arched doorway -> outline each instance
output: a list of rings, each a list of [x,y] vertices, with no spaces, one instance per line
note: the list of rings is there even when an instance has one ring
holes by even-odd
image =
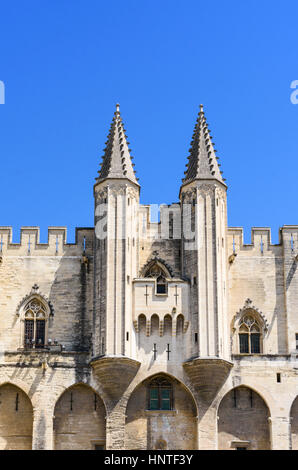
[[[223,399],[220,404],[218,411],[218,448],[221,450],[235,450],[239,449],[256,450],[266,450],[270,449],[270,431],[268,419],[270,415],[268,407],[260,395],[248,387],[240,386],[230,391]]]
[[[297,396],[292,405],[290,414],[291,420],[291,438],[292,450],[298,450],[298,396]]]
[[[105,408],[102,399],[88,386],[79,384],[73,386],[66,390],[56,403],[54,415],[54,448],[57,450],[93,450],[105,448]]]
[[[170,450],[181,449],[185,450],[197,448],[197,412],[195,403],[191,394],[178,380],[174,379],[166,374],[158,374],[146,380],[136,387],[129,400],[126,412],[127,417],[126,421],[125,444],[126,449],[165,449]]]
[[[0,386],[0,450],[31,450],[32,445],[33,410],[31,402],[29,398],[21,389],[14,385],[8,383]]]

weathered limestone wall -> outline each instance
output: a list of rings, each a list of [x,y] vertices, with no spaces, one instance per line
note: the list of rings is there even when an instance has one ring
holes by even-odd
[[[199,182],[183,186],[181,194],[183,211],[183,226],[185,232],[186,221],[191,220],[191,230],[195,236],[194,242],[187,241],[190,237],[184,236],[182,254],[183,274],[191,281],[190,310],[193,316],[191,325],[193,344],[193,353],[204,357],[229,357],[229,350],[227,346],[227,330],[226,326],[227,308],[227,265],[226,242],[227,234],[226,229],[227,225],[226,218],[226,192],[224,186],[211,181]]]
[[[242,229],[237,229],[229,228],[228,249],[228,254],[233,255],[233,240],[236,257],[229,267],[229,317],[228,319],[230,330],[232,321],[237,312],[242,309],[247,299],[251,299],[253,306],[260,310],[266,319],[268,325],[268,329],[264,337],[263,350],[264,354],[287,354],[287,321],[285,309],[284,281],[283,260],[282,245],[271,245],[270,238],[270,229],[266,229],[258,228],[252,229],[252,245],[243,245],[243,234]],[[236,337],[233,337],[233,353],[239,352],[235,346]]]
[[[33,409],[30,400],[26,394],[19,388],[10,384],[5,384],[0,387],[0,450],[30,450],[32,446]]]
[[[235,355],[232,357],[234,365],[228,378],[222,389],[218,392],[216,400],[219,410],[221,401],[231,389],[241,386],[249,387],[263,399],[269,411],[269,417],[270,445],[272,449],[285,450],[290,448],[290,442],[291,428],[290,424],[291,408],[294,401],[297,396],[297,374],[296,359],[290,356],[280,356],[276,355],[270,356],[254,355],[250,356],[242,355]],[[248,436],[246,440],[251,440]]]
[[[125,445],[125,449],[161,449],[163,444],[163,449],[183,449],[187,450],[196,448],[197,423],[195,405],[191,396],[179,383],[173,383],[174,403],[174,411],[154,411],[148,410],[148,399],[147,388],[143,383],[133,392],[128,403],[127,410]]]
[[[162,259],[171,267],[174,277],[181,277],[181,263],[180,259],[181,255],[181,239],[164,238],[164,234],[161,231],[161,223],[154,223],[150,222],[150,206],[146,206],[140,205],[139,212],[139,267],[140,273],[148,261],[149,261],[156,256]],[[175,213],[177,213],[177,205],[174,205],[175,209]],[[172,231],[169,231],[169,236],[171,236]],[[163,217],[161,213],[161,222]]]
[[[49,229],[49,244],[38,244],[38,229],[28,228],[22,230],[21,244],[12,244],[10,229],[0,228],[1,253],[0,279],[0,445],[4,448],[26,448],[41,449],[64,448],[93,448],[95,444],[105,442],[108,448],[153,448],[165,446],[169,449],[188,448],[231,448],[231,441],[250,441],[251,448],[296,449],[298,445],[297,364],[295,334],[298,330],[296,307],[298,301],[295,257],[297,244],[295,227],[283,228],[281,233],[282,245],[271,245],[268,229],[253,229],[253,245],[243,245],[241,229],[229,229],[228,256],[235,250],[237,257],[229,266],[229,318],[226,326],[229,331],[234,316],[249,297],[266,319],[268,326],[264,339],[263,355],[240,355],[233,349],[232,361],[234,365],[227,380],[217,392],[209,408],[203,400],[197,402],[198,420],[192,396],[177,382],[174,386],[174,412],[147,411],[146,385],[137,385],[151,374],[163,372],[183,381],[183,361],[198,352],[193,333],[198,331],[197,315],[190,315],[193,296],[189,289],[198,290],[191,275],[189,281],[177,280],[177,300],[174,278],[167,297],[155,299],[152,287],[150,305],[145,305],[144,284],[142,279],[133,280],[138,274],[133,245],[133,230],[130,226],[130,240],[119,248],[124,264],[118,266],[115,272],[128,302],[122,305],[122,348],[124,339],[126,354],[142,364],[134,379],[130,378],[121,393],[118,377],[127,380],[126,369],[118,371],[120,361],[115,357],[114,385],[108,389],[103,378],[96,377],[89,364],[90,357],[101,350],[93,344],[93,355],[91,351],[91,338],[93,325],[93,341],[98,331],[105,331],[104,319],[98,316],[94,305],[101,305],[101,312],[105,312],[106,290],[105,278],[99,273],[108,268],[104,257],[98,256],[93,280],[94,231],[90,229],[78,229],[76,244],[65,244],[65,230],[60,228]],[[39,284],[39,292],[51,302],[55,314],[48,321],[48,337],[64,345],[66,351],[23,351],[21,341],[23,324],[16,314],[20,301],[29,294],[34,284]],[[147,244],[139,243],[140,267],[153,257],[154,248],[171,268],[177,277],[181,276],[180,270],[179,240],[156,240],[152,235]],[[253,389],[253,410],[246,407],[250,391],[246,391],[238,409],[231,408],[232,389],[241,386]],[[19,409],[10,414],[1,414],[2,401],[6,402],[5,411],[16,407],[16,393],[19,393]],[[79,410],[70,411],[70,388],[73,384],[73,405],[80,403]],[[142,322],[133,323],[135,309],[145,314]],[[184,328],[178,328],[177,317],[181,312],[184,316]],[[94,392],[97,392],[99,409],[94,409]],[[123,302],[123,296],[116,290],[117,303]],[[193,392],[194,384],[184,382]],[[23,409],[26,415],[18,424]],[[151,229],[158,229],[158,225],[150,224]],[[208,389],[211,382],[201,384]],[[82,383],[90,385],[92,389],[85,388]],[[114,336],[114,327],[108,333]],[[132,392],[127,409],[126,402]],[[193,252],[188,259],[192,263]],[[154,343],[157,351],[154,359]],[[113,374],[105,374],[110,379]]]
[[[282,239],[284,277],[285,306],[287,314],[287,341],[289,353],[297,353],[296,346],[296,335],[298,332],[298,317],[297,313],[298,295],[298,278],[297,274],[298,260],[298,226],[285,226],[281,228]]]
[[[76,385],[67,390],[60,398],[55,406],[54,417],[54,448],[57,450],[93,450],[95,445],[100,445],[105,446],[105,407],[100,397],[91,389],[84,385]]]
[[[22,339],[23,319],[17,316],[18,308],[25,297],[29,295],[35,283],[39,286],[38,292],[52,304],[55,316],[49,318],[47,329],[47,337],[53,340],[55,339],[68,350],[89,348],[91,344],[93,301],[93,269],[92,264],[93,246],[93,229],[77,229],[77,244],[65,244],[66,230],[59,228],[49,228],[49,244],[39,244],[39,238],[38,229],[34,228],[21,229],[21,244],[10,244],[11,233],[10,229],[0,228],[0,235],[2,242],[2,261],[0,265],[0,308],[1,314],[0,327],[0,341],[1,349],[13,351],[24,346]],[[85,263],[83,258],[84,246],[84,236],[85,238]]]
[[[97,227],[95,231],[96,236],[95,267],[95,299],[93,323],[95,328],[94,357],[103,354],[131,354],[132,347],[129,341],[132,331],[132,280],[137,276],[138,254],[138,203],[139,193],[136,185],[117,180],[110,180],[97,184],[94,188],[95,203],[97,207],[95,221]]]
[[[53,449],[54,442],[53,433],[53,428],[54,408],[61,395],[71,386],[78,383],[82,383],[89,384],[97,393],[101,395],[101,391],[96,384],[93,384],[90,369],[87,365],[88,361],[86,353],[79,353],[63,352],[57,353],[44,351],[39,353],[37,350],[32,352],[14,352],[2,354],[0,364],[0,393],[2,386],[6,387],[7,382],[16,386],[24,392],[20,393],[20,415],[14,416],[9,425],[10,429],[9,433],[14,436],[15,430],[14,421],[22,433],[22,424],[18,423],[18,416],[21,416],[21,412],[23,408],[23,395],[27,396],[31,409],[31,423],[32,445],[32,449]],[[8,427],[8,422],[2,412],[0,412],[0,436],[2,427]],[[15,407],[16,390],[14,387],[11,394],[11,402]]]
[[[182,367],[177,364],[159,361],[143,364],[135,377],[131,375],[123,387],[107,388],[104,378],[99,380],[97,372],[91,372],[87,365],[86,354],[77,355],[70,353],[40,353],[34,352],[29,354],[19,353],[10,353],[5,355],[0,368],[0,401],[2,402],[1,384],[13,383],[26,393],[33,405],[33,415],[32,448],[39,449],[65,448],[91,448],[96,443],[100,444],[105,440],[108,449],[138,448],[142,449],[160,446],[161,441],[165,441],[168,449],[198,448],[203,449],[230,448],[231,441],[248,440],[253,447],[264,445],[259,443],[264,437],[258,435],[258,430],[265,426],[265,417],[261,424],[260,419],[265,416],[265,408],[267,412],[266,444],[275,449],[288,449],[290,445],[290,437],[292,433],[292,446],[296,449],[297,421],[297,401],[292,405],[297,395],[297,374],[295,370],[295,361],[283,356],[267,359],[263,357],[235,357],[233,367],[228,378],[216,395],[213,403],[206,409],[206,403],[192,395],[197,400],[198,418],[193,398],[180,383],[176,383],[175,376],[182,381],[194,392],[194,386],[183,375]],[[156,412],[148,411],[147,380],[167,370],[166,378],[174,383],[174,412]],[[240,410],[231,408],[233,403],[233,388],[242,386],[251,388],[257,396],[253,395],[253,411],[245,408],[250,399],[249,391],[243,401],[240,396]],[[10,422],[0,412],[0,430],[7,429],[5,445],[7,444],[7,434],[15,435],[15,415]],[[115,372],[109,374],[109,385],[120,383],[116,377],[127,378],[128,374],[121,370],[114,359]],[[9,392],[9,403],[15,407],[16,390],[13,386]],[[95,391],[97,394],[98,416],[93,408]],[[73,412],[70,411],[70,390],[73,390]],[[246,420],[250,425],[241,427],[238,423]],[[105,409],[102,404],[101,397],[105,402],[107,413],[105,421]],[[281,382],[277,382],[277,372],[281,372]],[[263,399],[269,409],[260,405]],[[290,416],[292,416],[292,431],[290,427]],[[106,422],[106,438],[104,432],[104,422]],[[88,414],[88,424],[84,421]],[[218,434],[215,428],[218,421]],[[75,407],[80,403],[80,409]],[[89,422],[93,423],[92,430]]]
[[[233,442],[241,446],[241,441],[249,442],[249,450],[266,450],[270,449],[269,412],[266,405],[261,397],[252,390],[245,387],[238,387],[225,396],[220,405],[218,413],[218,448],[221,450],[228,450],[233,448]]]

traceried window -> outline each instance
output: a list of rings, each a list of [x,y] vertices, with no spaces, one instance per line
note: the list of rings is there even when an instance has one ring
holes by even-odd
[[[173,389],[172,385],[166,378],[162,377],[158,377],[150,382],[148,390],[149,394],[149,401],[148,406],[149,410],[173,410]]]
[[[259,324],[254,316],[248,314],[243,316],[239,325],[239,349],[241,354],[247,353],[248,354],[257,354],[261,352],[261,329]]]
[[[27,304],[24,309],[24,348],[44,348],[45,344],[46,322],[47,314],[46,309],[42,302],[35,298],[32,298]]]
[[[155,278],[156,280],[156,294],[167,294],[167,282],[166,278],[167,276],[165,272],[162,268],[158,263],[155,263],[149,267],[145,274],[145,277],[150,278]]]

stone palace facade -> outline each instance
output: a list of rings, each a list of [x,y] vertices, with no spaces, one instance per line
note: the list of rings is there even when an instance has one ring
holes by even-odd
[[[95,213],[94,228],[77,228],[75,244],[67,243],[65,227],[49,227],[47,243],[40,243],[38,227],[22,227],[20,243],[13,243],[11,227],[0,227],[0,449],[248,449],[298,449],[298,226],[284,226],[279,230],[279,244],[271,244],[270,228],[252,228],[252,244],[243,244],[243,228],[227,226],[227,187],[222,175],[202,105],[196,122],[186,169],[177,204],[161,207],[160,222],[150,222],[150,207],[139,203],[140,186],[136,177],[118,104],[108,137],[101,167],[94,186]]]

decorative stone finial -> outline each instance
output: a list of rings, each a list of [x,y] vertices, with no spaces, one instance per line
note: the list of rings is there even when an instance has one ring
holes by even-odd
[[[215,153],[211,135],[208,126],[204,112],[203,104],[200,104],[200,111],[195,126],[189,151],[188,162],[186,167],[185,177],[183,181],[183,185],[188,184],[195,180],[204,180],[213,179],[223,183],[222,174]]]
[[[108,178],[119,179],[127,179],[139,186],[136,177],[135,172],[130,153],[129,145],[120,113],[120,106],[118,102],[114,113],[111,126],[103,156],[101,166],[96,181],[100,182]]]

